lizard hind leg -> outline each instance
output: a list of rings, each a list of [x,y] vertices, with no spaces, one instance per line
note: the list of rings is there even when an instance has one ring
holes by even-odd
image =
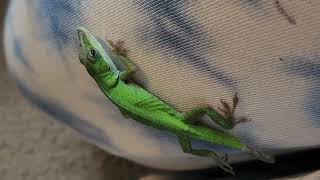
[[[222,115],[216,110],[208,106],[197,107],[187,112],[183,113],[183,116],[185,120],[189,123],[193,124],[197,122],[193,120],[196,119],[203,117],[204,115],[208,115],[213,121],[223,128],[229,130],[233,128],[236,124],[249,121],[251,120],[246,118],[241,118],[237,121],[235,120],[234,113],[235,110],[239,100],[238,101],[237,93],[233,98],[233,105],[231,108],[228,103],[227,103],[221,99],[221,103],[223,106],[223,108],[217,108],[224,114]]]
[[[198,156],[205,157],[209,157],[213,159],[217,164],[220,168],[229,173],[235,175],[235,174],[232,168],[228,163],[228,157],[225,153],[225,155],[221,157],[216,153],[212,151],[203,149],[193,149],[191,143],[191,142],[188,136],[180,135],[178,135],[178,139],[183,152],[191,154]]]
[[[233,117],[228,116],[226,117],[222,116],[218,111],[214,109],[209,106],[204,106],[200,107],[197,107],[187,112],[184,112],[183,115],[183,119],[187,122],[185,123],[194,124],[198,123],[199,119],[205,115],[208,115],[210,118],[212,120],[217,124],[223,128],[229,130],[233,128],[236,123],[234,123],[233,118]]]

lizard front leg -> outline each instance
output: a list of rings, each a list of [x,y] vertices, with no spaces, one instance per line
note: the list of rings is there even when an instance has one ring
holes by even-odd
[[[120,73],[120,79],[124,81],[128,80],[136,70],[136,67],[132,61],[128,58],[127,53],[128,52],[126,48],[124,46],[124,42],[122,41],[117,41],[115,44],[114,42],[109,40],[109,43],[113,49],[112,52],[118,56],[118,57],[125,67],[125,70]]]
[[[234,112],[238,103],[238,98],[236,93],[233,98],[233,104],[232,108],[230,107],[228,103],[224,102],[221,98],[221,102],[224,108],[225,109],[219,108],[218,109],[224,114],[222,115],[216,110],[208,106],[197,107],[187,112],[183,113],[183,116],[186,121],[190,123],[194,123],[197,122],[197,119],[202,117],[205,115],[207,115],[215,122],[220,126],[225,129],[229,130],[233,128],[238,123],[250,121],[250,119],[244,118],[240,118],[240,120],[236,121],[234,116]]]
[[[227,161],[228,159],[226,153],[225,156],[221,157],[216,153],[212,151],[203,149],[193,149],[189,137],[184,135],[178,135],[178,140],[183,151],[183,152],[199,156],[205,157],[209,157],[213,159],[217,164],[218,166],[227,172],[233,174],[234,176],[234,171],[233,171],[231,166],[229,165]]]

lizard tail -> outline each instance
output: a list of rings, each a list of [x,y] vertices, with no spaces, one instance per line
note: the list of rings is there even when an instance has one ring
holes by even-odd
[[[250,154],[256,158],[262,161],[269,163],[275,163],[275,158],[273,156],[265,154],[261,152],[259,152],[250,147],[245,145],[245,146],[242,147],[242,151],[247,152],[249,154]]]
[[[233,136],[228,134],[203,127],[195,126],[190,126],[193,127],[189,129],[190,133],[189,136],[195,139],[203,140],[216,145],[218,144],[221,145],[231,148],[238,149],[249,154],[258,159],[265,162],[270,163],[274,163],[275,161],[274,157],[271,156],[257,151],[250,147],[244,144],[237,138]]]

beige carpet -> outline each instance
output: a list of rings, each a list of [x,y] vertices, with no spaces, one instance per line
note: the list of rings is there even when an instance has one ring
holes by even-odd
[[[20,95],[13,81],[8,76],[5,70],[1,67],[0,74],[0,135],[0,179],[3,180],[44,180],[42,179],[51,180],[86,180],[90,179],[95,180],[109,179],[114,180],[121,179],[125,179],[136,176],[144,172],[142,167],[118,158],[112,156],[87,143],[80,138],[78,134],[58,123],[47,115],[33,107]]]

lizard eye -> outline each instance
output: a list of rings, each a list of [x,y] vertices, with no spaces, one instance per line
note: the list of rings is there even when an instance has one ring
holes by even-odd
[[[100,56],[99,52],[95,49],[93,48],[89,50],[88,55],[88,59],[93,60],[91,61],[97,60]]]

